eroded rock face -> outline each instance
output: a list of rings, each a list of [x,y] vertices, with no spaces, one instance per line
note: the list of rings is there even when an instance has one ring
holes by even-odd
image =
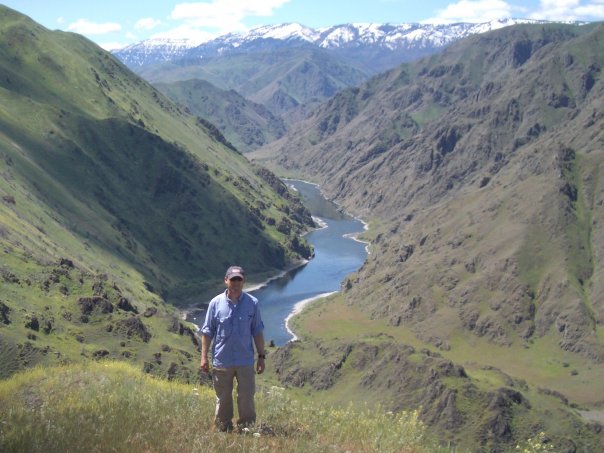
[[[327,391],[345,378],[349,387],[351,374],[358,375],[354,389],[373,403],[380,403],[385,410],[400,411],[419,409],[421,420],[438,432],[441,438],[454,444],[464,441],[461,437],[472,436],[472,443],[481,447],[476,451],[503,452],[514,447],[516,442],[525,440],[523,431],[518,429],[518,421],[534,408],[523,392],[528,389],[526,383],[515,380],[491,367],[487,370],[501,375],[504,386],[489,391],[483,389],[470,378],[464,368],[427,349],[417,350],[410,346],[389,341],[369,342],[361,340],[343,345],[327,346],[318,342],[290,342],[271,355],[278,378],[283,386],[307,387],[315,391]],[[309,357],[309,350],[316,360],[305,365],[298,354]],[[537,420],[540,415],[531,414]],[[578,418],[574,423],[581,424]]]
[[[153,307],[148,307],[143,314],[144,317],[150,317],[154,316],[157,312],[157,308]]]
[[[96,311],[105,314],[111,313],[114,311],[114,307],[112,303],[107,299],[103,297],[99,296],[93,296],[89,297],[80,297],[77,302],[78,305],[81,311],[82,315],[89,315]]]
[[[124,297],[120,297],[120,299],[117,305],[117,306],[120,310],[127,311],[138,314],[138,310],[128,299]]]
[[[341,368],[345,364],[354,348],[353,345],[343,345],[333,350],[324,347],[319,344],[314,345],[318,348],[321,359],[318,365],[309,367],[304,367],[297,364],[295,360],[292,361],[291,350],[289,346],[293,343],[289,343],[286,347],[282,348],[277,351],[276,370],[283,384],[299,387],[309,385],[315,390],[325,390],[331,388],[341,376]]]
[[[115,328],[118,332],[123,333],[128,337],[138,337],[143,341],[148,343],[151,338],[151,334],[146,326],[140,318],[136,316],[132,316],[132,317],[122,320],[116,322],[116,326]]]
[[[37,316],[35,315],[30,315],[25,325],[25,327],[32,330],[37,331],[39,330],[40,324]]]
[[[5,304],[4,302],[0,301],[0,321],[4,324],[10,324],[11,322],[9,316],[10,311],[11,311],[10,307]]]
[[[101,349],[93,352],[93,357],[98,360],[109,356],[110,354],[111,353],[107,350],[105,349]]]
[[[438,59],[422,60],[375,78],[355,89],[341,92],[287,132],[286,137],[264,148],[283,167],[318,179],[325,194],[360,217],[377,218],[384,222],[371,245],[372,251],[363,267],[347,280],[345,287],[347,301],[390,323],[411,329],[424,342],[438,335],[445,343],[451,339],[437,330],[446,321],[455,335],[470,335],[484,338],[494,345],[531,346],[533,340],[546,335],[554,338],[562,348],[602,364],[604,344],[596,333],[604,321],[604,210],[601,143],[604,127],[602,71],[604,66],[599,52],[587,43],[602,39],[602,29],[569,28],[562,32],[550,27],[519,30],[512,27],[449,47]],[[564,84],[553,79],[551,73],[564,74]],[[431,109],[439,113],[428,119],[424,114]],[[479,59],[474,52],[479,47],[483,53]],[[588,60],[579,53],[588,52]]]
[[[168,329],[169,332],[176,333],[180,335],[186,335],[190,337],[192,342],[196,347],[197,350],[200,351],[201,345],[200,339],[194,331],[190,328],[181,323],[178,319],[174,318],[172,324]]]

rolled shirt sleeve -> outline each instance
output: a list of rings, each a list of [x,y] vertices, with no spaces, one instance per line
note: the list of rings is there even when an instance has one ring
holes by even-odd
[[[213,299],[209,304],[204,323],[200,329],[202,334],[209,337],[214,338],[216,332],[215,317],[216,303],[216,299]]]
[[[257,299],[252,296],[249,296],[253,299],[255,308],[255,314],[252,319],[251,332],[253,337],[263,332],[264,328],[264,323],[263,323]]]

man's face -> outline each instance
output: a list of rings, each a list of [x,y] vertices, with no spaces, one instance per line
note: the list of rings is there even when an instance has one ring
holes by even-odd
[[[230,279],[225,278],[225,286],[226,284],[228,290],[233,293],[237,293],[241,292],[244,284],[244,279],[238,276],[235,276]]]

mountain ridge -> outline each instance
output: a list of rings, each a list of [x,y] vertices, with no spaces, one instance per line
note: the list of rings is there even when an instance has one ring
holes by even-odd
[[[326,49],[341,49],[345,47],[358,47],[365,46],[395,50],[405,46],[407,49],[440,48],[469,35],[481,33],[503,27],[521,23],[538,23],[543,24],[551,22],[528,19],[505,19],[479,23],[462,23],[446,25],[411,23],[394,24],[352,23],[320,28],[311,28],[298,23],[289,23],[260,26],[244,33],[229,33],[205,42],[196,43],[186,40],[162,38],[153,38],[111,51],[129,66],[134,67],[183,58],[206,58],[236,51],[255,41],[266,40],[302,42]]]
[[[245,33],[231,33],[197,46],[182,45],[174,55],[172,43],[162,40],[158,48],[156,41],[142,42],[113,53],[142,76],[153,83],[177,83],[195,79],[208,81],[222,90],[234,90],[251,101],[261,104],[284,121],[286,127],[305,118],[312,109],[342,89],[357,86],[372,76],[406,62],[437,52],[454,42],[465,37],[520,23],[546,24],[550,22],[519,19],[508,19],[476,24],[465,23],[446,25],[412,24],[346,24],[318,29],[312,29],[296,23],[262,26]],[[247,130],[232,124],[227,128],[231,140],[240,144],[246,152],[257,148],[256,139],[251,145],[245,136]],[[196,98],[204,98],[206,94],[198,90],[191,98],[190,108],[196,109]],[[253,133],[262,136],[275,136],[271,131],[256,128]],[[231,120],[224,115],[216,120],[226,127]],[[257,123],[253,113],[251,118],[240,117],[245,124]],[[169,50],[163,53],[161,45],[168,45]],[[177,101],[186,105],[188,100],[181,98]]]
[[[192,113],[201,117],[211,119],[214,124],[229,141],[240,151],[244,153],[248,152],[281,137],[285,133],[286,127],[283,120],[272,114],[268,108],[245,98],[233,90],[221,90],[205,80],[191,79],[191,80],[169,83],[155,83],[157,88],[184,108]]]

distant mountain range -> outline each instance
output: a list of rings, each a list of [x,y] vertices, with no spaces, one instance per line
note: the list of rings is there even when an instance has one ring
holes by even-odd
[[[548,23],[526,19],[504,19],[480,23],[462,23],[441,25],[413,23],[395,24],[344,24],[323,28],[312,28],[296,23],[263,26],[253,29],[246,33],[230,33],[207,42],[201,43],[190,40],[158,38],[139,42],[113,52],[119,59],[132,68],[179,60],[198,60],[238,53],[305,45],[333,51],[348,56],[370,49],[388,54],[397,62],[405,61],[419,56],[431,53],[465,37],[521,23]],[[374,68],[374,72],[380,72],[383,68]]]
[[[437,52],[454,42],[466,37],[517,24],[544,24],[548,22],[522,19],[508,19],[477,24],[463,23],[444,25],[410,24],[344,24],[321,29],[314,29],[295,23],[259,27],[243,34],[228,34],[204,43],[182,40],[155,39],[144,41],[114,52],[119,59],[144,78],[153,83],[162,85],[162,91],[195,114],[215,124],[230,142],[243,152],[251,151],[266,143],[272,137],[276,137],[275,121],[258,118],[255,112],[247,119],[247,113],[258,109],[245,109],[244,114],[231,95],[214,97],[211,116],[204,108],[204,99],[220,90],[233,90],[254,103],[265,107],[269,115],[279,116],[286,127],[304,118],[319,104],[345,88],[357,86],[372,76],[397,66]],[[184,92],[182,86],[170,88],[169,83],[192,81]],[[193,80],[203,80],[215,86],[211,87]],[[271,125],[263,129],[262,124]]]

